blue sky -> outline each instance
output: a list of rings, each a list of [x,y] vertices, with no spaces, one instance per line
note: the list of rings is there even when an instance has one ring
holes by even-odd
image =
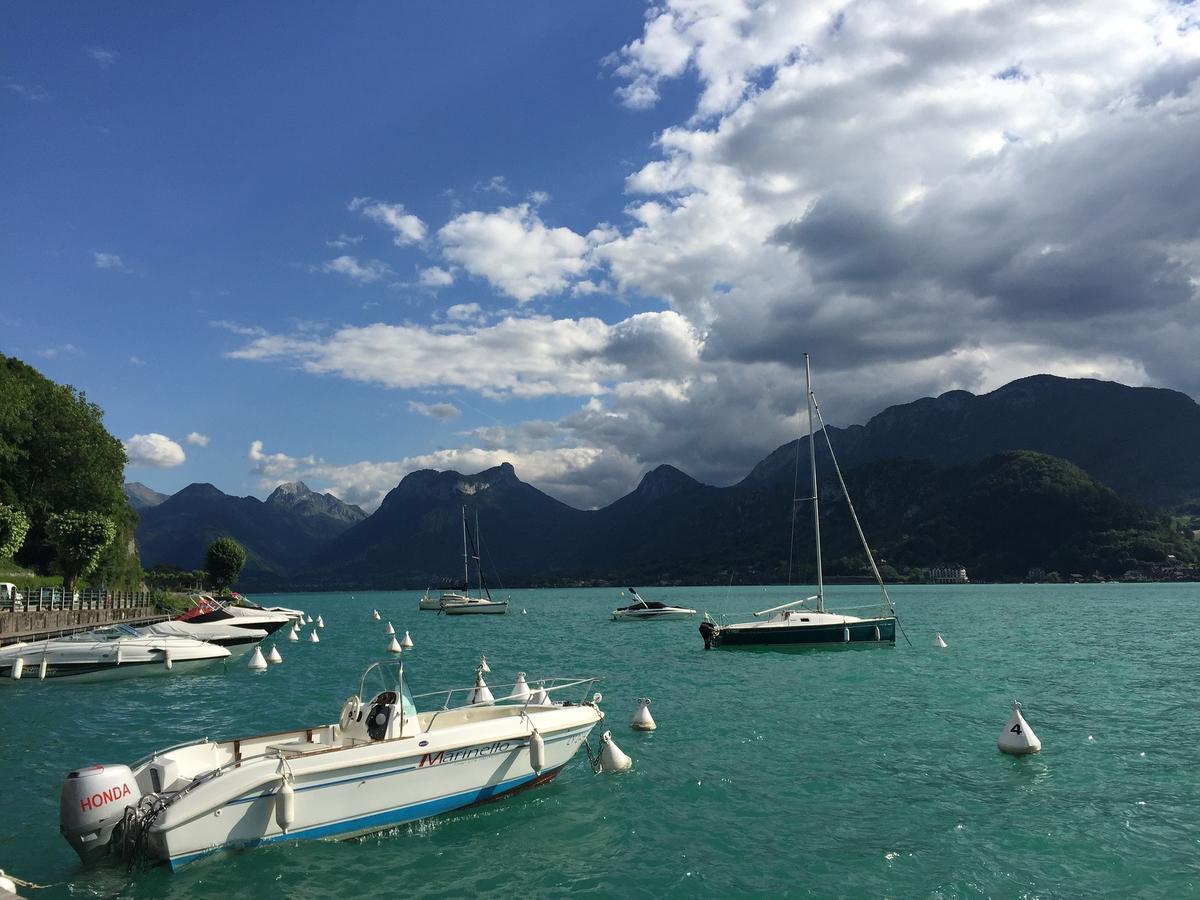
[[[9,4],[0,33],[0,347],[97,401],[132,458],[128,476],[169,494],[194,480],[261,497],[280,481],[298,479],[370,507],[408,471],[426,466],[471,472],[511,459],[522,478],[579,507],[606,503],[631,489],[645,470],[669,462],[710,483],[731,483],[800,427],[800,354],[812,351],[825,408],[839,425],[862,420],[888,404],[954,388],[981,391],[1040,370],[1200,391],[1194,352],[1200,326],[1200,204],[1196,204],[1200,42],[1192,8],[1177,3],[1065,4],[1051,16],[1006,3],[851,4],[679,2],[651,8],[633,3],[262,5],[253,7]]]

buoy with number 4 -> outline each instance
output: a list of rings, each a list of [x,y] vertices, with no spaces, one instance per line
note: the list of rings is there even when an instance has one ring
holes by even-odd
[[[1020,703],[1014,702],[1013,711],[997,741],[998,749],[1003,752],[1015,755],[1024,755],[1038,753],[1042,747],[1039,739],[1022,716]]]
[[[934,646],[937,648],[947,648],[947,644],[940,633],[940,632],[935,633]]]
[[[636,730],[643,731],[652,731],[656,730],[656,724],[648,708],[651,701],[649,698],[637,698],[639,707],[630,723],[631,727]]]
[[[632,768],[633,760],[623,753],[612,738],[611,732],[605,731],[601,737],[600,762],[601,769],[606,772],[624,772]]]
[[[253,654],[247,665],[249,669],[256,671],[267,670],[268,664],[260,648],[256,646]]]

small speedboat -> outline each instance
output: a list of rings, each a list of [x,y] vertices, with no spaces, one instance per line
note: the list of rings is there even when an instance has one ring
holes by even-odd
[[[143,634],[182,637],[201,641],[227,648],[233,656],[238,656],[250,650],[269,635],[265,629],[253,628],[245,628],[219,622],[195,623],[173,620],[150,624],[135,629]]]
[[[71,772],[63,784],[60,805],[60,831],[85,862],[113,853],[133,853],[178,867],[220,849],[320,838],[345,838],[378,831],[491,800],[552,780],[577,752],[602,718],[599,693],[575,702],[554,702],[553,698],[589,692],[596,678],[550,679],[531,697],[523,679],[511,686],[514,694],[524,684],[525,699],[503,698],[470,704],[479,686],[412,696],[401,662],[379,662],[366,668],[356,694],[348,698],[332,723],[223,741],[198,740],[152,754],[131,765],[94,765]],[[379,690],[367,689],[368,678],[380,676]]]
[[[293,622],[293,618],[283,612],[270,612],[260,609],[246,608],[227,603],[222,603],[209,595],[199,595],[194,600],[193,606],[175,620],[196,624],[211,623],[220,623],[246,629],[261,629],[270,634],[282,627]]]
[[[189,638],[167,635],[143,634],[125,624],[113,624],[89,631],[48,640],[9,645],[0,649],[0,680],[9,681],[24,678],[69,678],[73,681],[85,682],[195,671],[223,661],[231,655],[226,648]]]
[[[262,612],[282,614],[303,625],[307,620],[307,613],[302,610],[281,606],[265,606],[235,592],[231,594],[238,605],[233,608],[243,608]]]
[[[645,601],[634,588],[630,587],[627,592],[637,600],[633,604],[613,610],[612,615],[614,620],[648,620],[688,618],[695,615],[697,611],[690,608],[672,605],[654,601]]]

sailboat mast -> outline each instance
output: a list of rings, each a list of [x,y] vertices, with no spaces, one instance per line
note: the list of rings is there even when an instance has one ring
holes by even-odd
[[[813,515],[816,558],[817,592],[817,608],[819,612],[823,611],[823,577],[819,519],[819,506],[815,451],[813,397],[811,382],[811,370],[809,354],[805,352],[806,382],[806,390],[808,409],[808,422]]]
[[[468,553],[467,522],[467,510],[465,504],[462,508],[462,523],[463,547],[464,579],[463,578],[464,591],[469,590],[469,576]]]

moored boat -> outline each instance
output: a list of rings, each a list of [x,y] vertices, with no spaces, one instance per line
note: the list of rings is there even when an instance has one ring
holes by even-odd
[[[209,623],[219,623],[246,629],[261,629],[270,634],[294,621],[291,616],[282,612],[269,612],[265,610],[241,607],[230,603],[222,603],[210,595],[202,594],[194,598],[192,607],[178,617],[176,620],[198,624]]]
[[[171,620],[138,627],[136,630],[143,634],[182,637],[205,642],[227,648],[233,656],[238,656],[250,650],[269,635],[265,629],[240,627],[220,622],[193,623],[176,620]]]
[[[133,849],[175,868],[220,849],[308,839],[344,838],[380,830],[490,800],[552,780],[583,745],[592,729],[604,718],[598,693],[578,703],[554,703],[552,697],[591,689],[595,678],[549,679],[536,697],[452,706],[450,701],[466,699],[474,687],[412,696],[402,663],[373,663],[333,723],[218,742],[203,739],[160,751],[130,765],[93,766],[72,772],[64,782],[60,806],[60,831],[86,862]],[[365,689],[369,675],[386,672],[387,680],[373,695]],[[419,712],[418,701],[433,708]]]
[[[805,353],[811,497],[802,499],[812,503],[816,567],[817,594],[802,599],[788,602],[753,614],[762,621],[719,623],[706,613],[699,627],[705,648],[769,646],[778,647],[826,646],[857,643],[894,644],[897,621],[892,603],[862,529],[836,459],[831,442],[812,389],[809,356]],[[859,617],[826,610],[820,535],[819,495],[816,464],[814,419],[820,419],[822,433],[848,509],[872,572],[882,594],[880,610],[876,616]],[[800,500],[793,495],[793,510]],[[815,608],[806,607],[815,600]]]
[[[187,673],[220,663],[232,655],[226,648],[189,638],[170,635],[143,634],[125,624],[112,624],[88,631],[47,640],[15,644],[0,648],[0,681],[7,682],[23,679],[69,679],[76,682],[102,681],[144,676]]]
[[[612,614],[613,620],[637,620],[646,621],[651,620],[688,618],[695,615],[697,611],[691,608],[662,603],[657,601],[645,601],[634,588],[630,587],[627,592],[635,598],[635,603],[613,610]]]

